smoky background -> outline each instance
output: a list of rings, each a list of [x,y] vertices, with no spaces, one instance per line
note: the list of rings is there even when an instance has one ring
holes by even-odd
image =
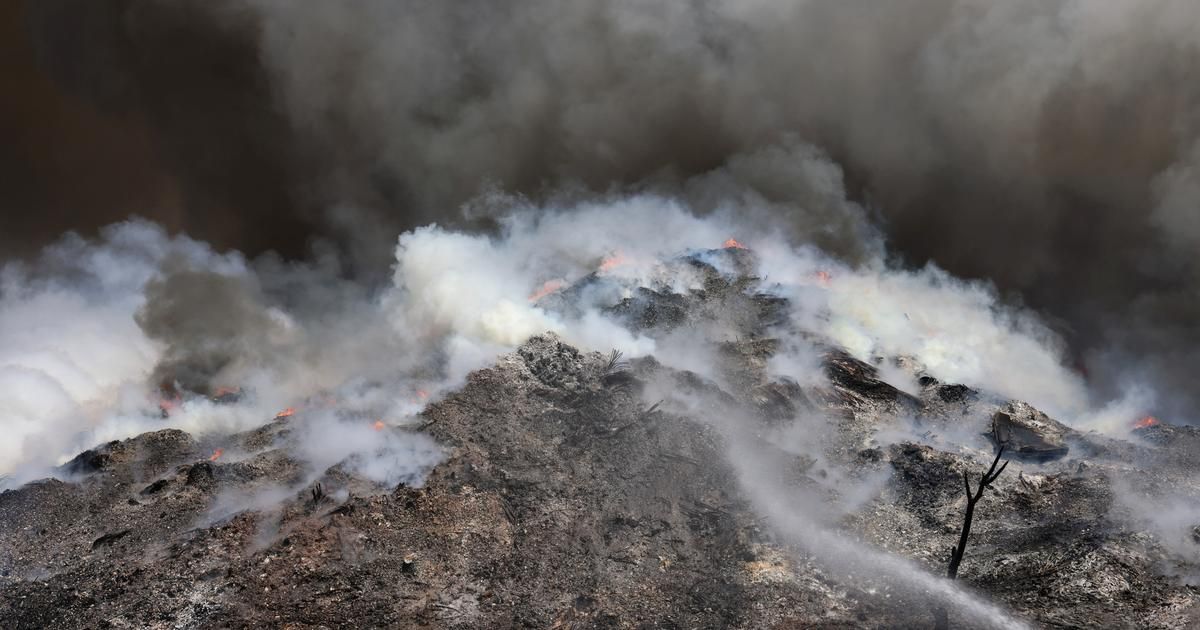
[[[69,2],[9,2],[2,16],[14,71],[5,75],[10,136],[0,160],[4,169],[2,243],[6,257],[31,255],[68,228],[86,232],[135,212],[221,248],[305,260],[316,245],[337,251],[337,274],[369,284],[385,282],[397,234],[429,222],[478,231],[496,230],[501,212],[478,199],[495,190],[541,201],[647,190],[682,196],[699,212],[753,208],[786,227],[795,242],[811,242],[848,261],[871,260],[883,241],[892,260],[914,269],[932,261],[956,275],[993,282],[1008,302],[1031,305],[1067,340],[1072,357],[1100,398],[1149,382],[1159,392],[1158,412],[1179,422],[1195,419],[1188,371],[1200,362],[1199,279],[1193,253],[1200,238],[1197,49],[1200,9],[1183,0],[1109,3],[953,0],[861,4],[769,1],[644,3],[619,0],[575,6],[541,0],[497,4],[466,0],[443,3],[360,1],[312,6],[270,0]],[[848,195],[815,195],[796,175],[818,161],[796,158],[813,147],[829,156],[825,175]]]

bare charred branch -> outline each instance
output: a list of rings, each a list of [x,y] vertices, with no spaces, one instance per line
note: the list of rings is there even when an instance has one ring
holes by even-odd
[[[965,471],[963,477],[966,492],[967,504],[964,520],[957,546],[952,552],[947,574],[950,579],[956,579],[958,570],[965,552],[972,524],[976,504],[983,497],[985,489],[995,481],[1005,469],[1009,463],[1007,460],[997,468],[1004,451],[1005,447],[1001,444],[989,469],[981,475],[976,491],[972,492],[969,476]]]
[[[947,573],[948,579],[955,580],[964,555],[972,524],[976,504],[983,496],[985,489],[996,480],[1008,465],[1008,459],[1001,466],[997,467],[1005,449],[1005,441],[998,438],[996,425],[993,421],[993,433],[999,446],[995,457],[988,470],[980,476],[979,484],[973,493],[968,472],[963,471],[963,479],[967,504],[963,524],[957,546],[951,549],[951,554]],[[934,629],[939,630],[948,630],[949,626],[948,609],[940,605],[933,608],[934,620]]]

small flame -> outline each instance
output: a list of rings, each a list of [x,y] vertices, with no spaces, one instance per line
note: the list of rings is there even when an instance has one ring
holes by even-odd
[[[417,397],[422,400],[427,399],[429,395],[427,391],[420,389],[419,388],[416,392]]]
[[[724,241],[722,247],[725,249],[747,249],[743,244],[731,237]]]
[[[1148,415],[1136,421],[1133,425],[1135,429],[1142,429],[1152,427],[1161,424],[1159,420],[1153,416]]]
[[[381,420],[376,420],[373,424],[374,430],[378,431],[382,431],[386,427],[385,423]]]
[[[599,267],[599,271],[605,272],[628,263],[626,256],[619,249],[607,257],[602,260]]]
[[[217,447],[209,458],[209,461],[215,461],[220,458],[223,453],[223,449]]]
[[[832,276],[830,272],[823,270],[818,270],[813,275],[814,278],[819,285],[824,287],[828,287],[831,284]]]
[[[564,280],[560,279],[555,279],[547,281],[542,285],[528,297],[528,302],[536,302],[546,296],[558,291],[566,284]]]
[[[290,417],[296,413],[296,409],[292,407],[289,407],[276,414],[275,419]]]
[[[165,418],[171,414],[174,410],[178,409],[181,403],[181,397],[174,397],[172,398],[163,398],[158,401],[158,407],[160,410],[162,417]]]

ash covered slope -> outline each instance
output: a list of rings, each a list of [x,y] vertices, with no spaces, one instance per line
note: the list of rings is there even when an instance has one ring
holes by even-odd
[[[445,458],[424,477],[398,486],[371,481],[352,458],[315,472],[296,454],[295,417],[234,436],[197,438],[170,429],[100,446],[63,467],[62,480],[43,480],[0,494],[0,625],[6,628],[81,627],[720,627],[750,628],[927,626],[933,602],[948,600],[956,627],[1030,623],[1082,627],[1185,627],[1198,622],[1191,534],[1145,523],[1129,496],[1195,492],[1196,434],[1164,425],[1140,430],[1135,442],[1077,432],[1030,407],[921,375],[908,394],[885,381],[891,360],[871,366],[820,340],[810,340],[826,377],[812,382],[773,377],[767,365],[797,334],[779,319],[779,300],[752,292],[755,283],[692,258],[704,281],[692,292],[647,288],[610,305],[609,314],[643,333],[663,337],[718,321],[738,335],[708,341],[708,362],[692,371],[673,369],[649,357],[629,361],[577,349],[550,335],[536,336],[421,413],[419,427],[385,427],[380,434],[422,431],[443,446]],[[968,595],[939,581],[962,518],[962,471],[982,472],[996,437],[1006,440],[1016,458],[980,506],[959,582]],[[569,303],[594,277],[547,299]]]
[[[640,379],[632,372],[604,372],[608,361],[598,354],[585,355],[551,337],[537,337],[494,367],[474,373],[466,387],[426,410],[427,431],[449,446],[452,454],[419,488],[374,489],[334,468],[319,480],[329,497],[317,500],[309,486],[280,499],[278,504],[225,516],[211,510],[232,493],[271,492],[302,476],[287,452],[287,419],[230,439],[225,450],[261,451],[235,463],[206,462],[208,450],[180,431],[164,431],[101,447],[79,460],[78,482],[41,481],[4,494],[0,508],[6,564],[0,618],[6,628],[169,625],[217,627],[287,622],[335,627],[381,626],[546,627],[564,621],[584,627],[651,622],[682,627],[736,625],[767,627],[785,620],[853,623],[861,606],[813,567],[798,569],[770,540],[738,493],[735,475],[721,463],[720,439],[705,425],[647,408],[639,400]]]

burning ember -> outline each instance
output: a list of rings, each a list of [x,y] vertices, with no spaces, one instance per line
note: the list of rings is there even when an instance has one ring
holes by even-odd
[[[603,272],[611,270],[628,262],[624,254],[618,250],[613,253],[609,256],[603,259],[599,267],[599,271]]]
[[[223,449],[217,447],[209,458],[209,461],[215,461],[220,458],[223,453]]]
[[[158,401],[158,406],[162,418],[167,418],[174,410],[178,409],[182,401],[180,397],[177,396],[172,398],[163,398]]]
[[[721,245],[725,249],[746,249],[746,247],[741,243],[733,238],[729,238]]]
[[[216,389],[210,399],[213,403],[236,403],[241,397],[242,392],[240,387],[220,387]]]
[[[1134,429],[1143,429],[1159,425],[1161,422],[1156,418],[1152,416],[1146,416],[1136,421],[1133,425]]]
[[[529,302],[536,302],[542,298],[561,289],[567,283],[561,279],[553,279],[546,282],[527,298]]]
[[[828,287],[832,279],[832,275],[828,271],[820,270],[813,274],[816,281],[819,285],[824,287]]]
[[[292,407],[289,407],[276,414],[275,419],[290,417],[296,413],[296,409]]]
[[[386,427],[385,423],[381,420],[376,420],[373,424],[374,430],[378,431],[382,431]]]

